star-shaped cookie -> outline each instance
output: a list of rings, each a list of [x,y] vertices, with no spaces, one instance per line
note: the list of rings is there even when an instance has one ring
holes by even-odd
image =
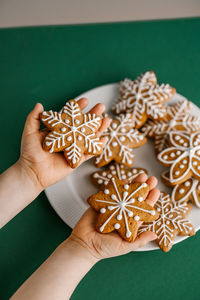
[[[95,164],[98,168],[106,165],[113,160],[128,167],[130,167],[133,165],[134,159],[133,149],[141,146],[146,143],[146,139],[143,134],[142,134],[137,130],[133,128],[133,114],[129,114],[124,115],[122,114],[113,119],[108,129],[101,135],[107,137],[108,141],[103,151],[100,155],[96,157]]]
[[[78,165],[84,153],[86,154],[97,155],[101,153],[103,148],[102,144],[96,134],[101,125],[102,121],[100,117],[93,114],[83,114],[78,104],[75,100],[71,100],[66,103],[64,107],[60,113],[51,111],[44,111],[41,115],[41,120],[44,124],[50,131],[44,140],[43,148],[51,153],[56,152],[64,151],[64,154],[67,161],[72,168],[76,168]]]
[[[171,196],[173,201],[191,201],[196,207],[200,208],[200,181],[192,177],[186,181],[182,183],[179,185],[174,186]],[[167,171],[161,175],[162,180],[167,184],[168,184],[169,178],[169,172]]]
[[[147,231],[151,231],[157,233],[157,242],[159,246],[164,252],[168,252],[171,248],[173,246],[173,242],[175,238],[178,234],[181,235],[186,235],[191,236],[195,234],[195,231],[191,223],[185,218],[189,213],[191,209],[191,205],[183,201],[173,201],[169,195],[165,193],[161,193],[158,201],[156,202],[155,207],[160,217],[156,220],[151,222],[143,223],[137,232],[140,233]]]
[[[108,184],[109,180],[114,177],[116,177],[120,180],[123,180],[129,182],[133,181],[133,180],[141,174],[147,174],[147,172],[145,169],[141,168],[135,168],[137,167],[132,168],[128,168],[123,165],[121,165],[117,163],[112,163],[114,164],[111,164],[104,170],[97,171],[93,173],[92,172],[91,179],[93,183],[101,188],[105,188]]]
[[[192,133],[200,130],[200,118],[197,117],[190,114],[190,102],[186,100],[181,100],[174,105],[166,107],[167,114],[165,120],[148,120],[140,130],[147,136],[152,138],[152,137],[156,138],[155,143],[155,149],[159,152],[165,149],[165,146],[167,142],[169,132],[174,131],[187,132]]]
[[[158,213],[154,209],[154,208],[147,204],[145,200],[149,192],[149,186],[145,183],[138,183],[124,184],[124,182],[116,178],[112,178],[105,189],[89,197],[88,202],[92,208],[93,207],[99,213],[96,224],[96,229],[101,233],[107,233],[111,232],[115,230],[121,235],[121,237],[129,242],[133,242],[136,237],[139,224],[138,221],[152,221],[158,219]]]
[[[188,179],[192,176],[200,181],[200,131],[191,134],[187,133],[175,132],[170,132],[168,141],[170,146],[158,154],[158,160],[165,166],[170,167],[169,174],[169,181],[170,185],[174,185],[182,183]]]
[[[155,120],[160,120],[166,118],[166,109],[163,103],[173,96],[176,90],[168,85],[162,84],[158,86],[155,74],[151,70],[139,76],[135,81],[133,81],[126,79],[120,83],[120,98],[116,102],[113,107],[113,111],[117,114],[126,112],[133,113],[134,117],[133,120],[133,124],[134,128],[139,128],[145,123],[148,118]]]

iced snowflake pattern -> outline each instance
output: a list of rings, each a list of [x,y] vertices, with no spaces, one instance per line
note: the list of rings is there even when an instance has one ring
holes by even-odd
[[[96,155],[100,153],[102,149],[102,144],[97,136],[96,138],[96,133],[101,125],[101,118],[93,114],[83,114],[78,104],[75,100],[69,100],[64,107],[60,113],[51,111],[43,112],[42,114],[41,121],[45,124],[47,128],[51,130],[49,134],[45,137],[44,144],[44,148],[50,152],[50,153],[55,152],[64,151],[64,154],[68,162],[72,168],[76,167],[80,161],[83,154],[84,153]]]
[[[99,219],[98,218],[99,231],[103,233],[110,232],[116,230],[120,233],[122,237],[129,241],[133,240],[137,232],[137,227],[136,225],[138,221],[144,221],[155,220],[158,216],[154,209],[144,201],[148,195],[149,189],[148,185],[145,183],[139,183],[125,184],[121,181],[116,178],[112,178],[109,182],[108,185],[104,191],[93,195],[88,199],[89,204],[96,210],[100,212]]]
[[[160,248],[164,251],[168,251],[172,248],[174,238],[177,234],[186,235],[194,235],[194,230],[192,225],[186,218],[185,220],[185,215],[189,212],[190,206],[184,201],[173,201],[167,193],[161,193],[159,198],[155,205],[155,207],[160,216],[157,220],[150,222],[142,224],[138,232],[139,234],[146,231],[151,231],[157,233],[157,241]]]
[[[146,137],[137,130],[133,128],[133,114],[128,114],[124,115],[122,114],[113,119],[110,125],[106,131],[105,131],[102,136],[108,137],[108,141],[101,154],[97,158],[96,156],[95,164],[98,168],[106,165],[113,160],[114,160],[129,167],[133,165],[134,154],[132,149],[142,146],[146,141]]]
[[[147,174],[147,172],[145,169],[141,168],[135,168],[137,167],[131,168],[127,168],[117,163],[114,163],[110,165],[109,166],[107,169],[99,171],[94,172],[91,177],[93,182],[97,185],[101,187],[102,186],[107,186],[110,179],[114,177],[116,177],[120,180],[125,180],[129,182],[133,181],[133,180],[141,174]]]
[[[175,89],[167,85],[162,84],[158,86],[155,76],[154,72],[146,72],[140,76],[134,81],[127,79],[123,82],[120,83],[120,97],[114,105],[113,109],[116,114],[127,112],[134,114],[133,124],[135,128],[140,128],[145,122],[149,118],[154,120],[157,119],[164,119],[166,115],[166,109],[162,103],[166,101],[175,93]]]
[[[158,159],[164,166],[170,167],[169,176],[169,181],[171,185],[179,184],[183,182],[192,176],[200,181],[200,132],[198,131],[192,134],[186,133],[178,132],[169,132],[169,147],[164,150],[158,154]]]

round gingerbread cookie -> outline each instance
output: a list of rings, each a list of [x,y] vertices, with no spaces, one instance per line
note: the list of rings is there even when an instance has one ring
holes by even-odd
[[[113,110],[116,114],[128,112],[134,114],[133,122],[134,128],[139,128],[145,123],[148,118],[155,120],[165,119],[166,115],[166,109],[163,103],[173,96],[176,90],[168,85],[161,84],[159,87],[155,75],[152,71],[148,71],[140,76],[134,81],[129,80],[125,78],[125,81],[120,83],[120,97],[113,106]]]
[[[109,180],[114,177],[116,177],[120,180],[123,180],[129,182],[133,181],[133,180],[141,174],[147,174],[147,172],[145,169],[141,168],[135,168],[137,167],[132,168],[128,168],[123,165],[121,165],[117,163],[113,163],[108,166],[103,170],[97,171],[91,174],[91,180],[93,183],[101,188],[105,188],[108,184]]]
[[[83,154],[97,155],[101,153],[103,146],[96,134],[101,125],[102,121],[100,117],[93,114],[83,114],[78,104],[75,100],[71,100],[66,103],[64,107],[60,113],[51,111],[45,111],[41,114],[40,119],[44,124],[50,131],[45,138],[43,144],[43,148],[51,153],[63,151],[66,159],[69,164],[72,168],[76,168],[80,162]]]
[[[200,131],[191,134],[187,133],[177,132],[170,132],[168,141],[170,146],[157,155],[159,161],[165,166],[170,167],[169,174],[169,184],[172,185],[180,184],[188,179],[192,176],[200,181]]]
[[[134,158],[133,149],[141,146],[146,143],[146,139],[143,134],[142,134],[137,130],[133,128],[133,114],[129,114],[124,115],[122,114],[113,119],[110,125],[106,131],[101,135],[107,137],[108,141],[101,154],[95,158],[95,166],[100,167],[107,165],[113,160],[128,167],[132,166],[134,162]]]
[[[159,214],[159,218],[156,220],[151,222],[143,223],[137,232],[140,233],[147,231],[151,231],[157,233],[157,242],[159,246],[164,252],[168,252],[171,248],[173,246],[173,242],[175,238],[178,234],[181,235],[186,235],[191,236],[195,234],[195,231],[191,223],[185,218],[189,213],[191,209],[191,205],[183,201],[173,201],[169,195],[165,193],[161,193],[159,199],[155,204],[155,208]]]
[[[97,219],[96,226],[97,230],[101,233],[109,233],[116,230],[120,235],[124,239],[129,242],[134,241],[137,235],[137,231],[140,223],[140,221],[152,221],[158,219],[158,213],[154,209],[154,208],[146,203],[145,200],[149,192],[149,186],[145,183],[136,183],[126,184],[115,177],[110,180],[107,186],[104,190],[97,193],[89,197],[88,201],[89,205],[95,209],[99,214]]]

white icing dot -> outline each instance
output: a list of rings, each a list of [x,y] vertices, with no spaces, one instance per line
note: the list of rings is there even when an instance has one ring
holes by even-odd
[[[170,157],[173,157],[171,158],[175,157],[175,153],[171,152],[173,153],[170,153]]]
[[[141,134],[139,137],[140,140],[143,140],[144,138],[143,134],[142,136]]]
[[[153,210],[152,210],[148,212],[152,215],[155,215],[155,211]]]
[[[165,212],[168,212],[170,210],[167,208],[166,207]]]
[[[197,165],[197,161],[193,161],[193,165],[196,166]]]
[[[184,140],[182,139],[179,141],[182,145],[184,142]]]
[[[124,189],[127,190],[129,189],[129,185],[127,183],[125,186],[124,184]]]
[[[194,143],[194,146],[197,146],[198,144],[198,142],[196,140]]]
[[[176,172],[175,170],[175,175],[179,175],[180,173],[181,172],[177,170]]]
[[[189,145],[186,143],[184,143],[183,146],[187,147]]]
[[[75,122],[77,125],[80,124],[80,120],[76,119]]]
[[[115,194],[112,194],[111,197],[112,200],[117,200],[117,198]]]
[[[61,130],[62,132],[66,132],[67,129],[64,127],[62,127]]]
[[[112,146],[116,147],[117,146],[117,142],[113,141],[115,142],[112,142]]]
[[[111,171],[112,175],[116,175],[116,171],[112,171],[112,173]]]
[[[135,201],[134,197],[133,199],[132,197],[129,201],[129,203],[134,203]]]
[[[115,129],[117,128],[117,123],[115,122],[112,123],[112,128]]]
[[[183,194],[185,191],[182,187],[179,191],[180,194]]]
[[[128,214],[129,217],[132,217],[133,216],[133,212],[131,211],[129,211]]]
[[[177,152],[176,150],[176,154],[179,155],[181,154],[181,151],[178,150]]]
[[[52,143],[47,141],[46,144],[48,146],[52,145],[50,144]]]
[[[133,169],[132,173],[133,172],[135,175],[137,173],[137,169]]]
[[[137,221],[141,220],[140,219],[140,217],[136,215],[135,217],[134,215],[134,220]]]
[[[118,223],[117,222],[114,226],[115,229],[119,229],[120,228],[120,224]]]
[[[167,154],[166,156],[165,154],[163,158],[166,160],[168,158]]]
[[[170,223],[170,221],[167,220],[166,223],[168,226]]]
[[[104,172],[103,171],[102,176],[106,176],[107,174],[108,173]]]
[[[114,206],[108,206],[108,210],[110,210],[110,211],[114,209],[116,207]]]
[[[121,174],[124,174],[126,172],[123,170],[122,169]]]
[[[112,175],[110,174],[109,173],[107,177],[110,179],[112,178]]]
[[[132,176],[132,173],[130,172],[129,171],[127,175],[129,176]]]
[[[109,168],[112,170],[116,169],[115,168],[112,164]]]
[[[182,163],[180,166],[180,169],[183,169],[184,167],[184,165]]]
[[[98,184],[102,184],[103,182],[102,178],[101,180],[100,178],[97,182]]]
[[[105,180],[104,185],[108,185],[108,183],[110,182],[106,181]]]
[[[158,223],[157,221],[157,225],[160,226],[161,224],[160,220]]]
[[[109,194],[109,190],[107,189],[105,189],[104,192],[105,194]]]
[[[82,136],[79,135],[78,138],[79,142],[80,141],[82,140]]]
[[[126,236],[128,238],[132,235],[130,231],[127,231]]]
[[[198,150],[197,153],[197,155],[200,155],[200,150]]]
[[[198,166],[197,169],[200,170],[200,166]]]
[[[81,132],[85,133],[83,132],[85,132],[85,128],[83,126],[81,129]]]
[[[159,208],[157,208],[157,211],[160,212],[162,210]]]
[[[122,175],[122,179],[126,179],[126,175]]]
[[[65,123],[68,124],[71,122],[67,119],[65,119]]]
[[[176,137],[175,135],[175,140],[178,140],[176,141],[180,140],[180,136],[178,134]]]
[[[99,177],[98,176],[98,173],[94,173],[93,176],[95,178]]]
[[[69,135],[67,138],[67,141],[71,141],[72,139],[71,135],[70,137]]]
[[[121,220],[122,219],[122,215],[120,213],[117,217],[117,220]]]
[[[137,200],[140,202],[144,201],[143,200],[143,197],[139,196]]]
[[[121,142],[124,142],[125,141],[125,137],[123,136],[121,136],[120,139]]]
[[[127,132],[126,131],[126,129],[122,127],[120,131],[123,133]]]
[[[173,216],[173,214],[171,214],[170,213],[169,218],[172,218]]]
[[[187,164],[187,160],[183,160],[183,164]]]
[[[100,213],[104,214],[106,211],[106,209],[105,208],[101,208],[100,211]]]
[[[187,187],[190,186],[190,182],[188,181],[187,181],[183,184]]]

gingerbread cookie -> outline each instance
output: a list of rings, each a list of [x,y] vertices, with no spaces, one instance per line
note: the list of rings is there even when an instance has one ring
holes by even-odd
[[[169,195],[165,193],[161,193],[158,201],[156,202],[155,207],[157,211],[160,215],[158,219],[154,221],[142,224],[138,231],[140,233],[147,231],[151,231],[157,233],[157,242],[160,248],[165,252],[169,251],[173,245],[173,241],[177,235],[186,235],[191,236],[195,234],[195,231],[191,223],[185,218],[189,213],[191,209],[191,205],[183,201],[173,201]]]
[[[138,183],[124,184],[124,182],[112,177],[104,191],[101,191],[89,197],[88,202],[92,208],[93,207],[99,213],[96,225],[96,229],[101,233],[107,233],[111,232],[115,230],[120,234],[122,238],[129,242],[131,242],[135,240],[140,221],[152,221],[158,219],[158,214],[155,209],[146,203],[145,200],[149,192],[149,186],[145,183]]]
[[[192,176],[200,181],[200,131],[191,134],[187,133],[175,132],[169,132],[169,147],[164,150],[157,156],[159,161],[165,166],[170,167],[169,176],[169,181],[170,185],[174,185],[182,183],[188,179]]]
[[[105,188],[108,184],[108,183],[111,178],[116,177],[120,180],[123,180],[129,182],[133,181],[133,180],[141,174],[147,174],[147,172],[145,169],[139,168],[130,168],[124,167],[124,166],[117,163],[114,163],[110,165],[104,170],[94,172],[91,176],[91,179],[93,183],[101,188]]]
[[[113,160],[128,167],[130,167],[133,165],[134,159],[133,149],[141,146],[146,143],[146,139],[143,134],[133,128],[133,114],[129,114],[123,115],[122,114],[113,119],[110,125],[106,131],[105,131],[102,136],[108,137],[108,141],[102,153],[97,157],[96,156],[95,164],[97,167],[101,167],[109,163]]]
[[[200,181],[192,177],[193,178],[191,178],[184,182],[179,185],[176,185],[173,189],[171,196],[173,201],[191,201],[196,207],[200,208]],[[165,172],[161,175],[162,180],[166,183],[169,181],[169,171]]]
[[[80,162],[83,154],[99,155],[102,151],[102,144],[96,134],[101,125],[102,121],[100,117],[93,114],[83,114],[78,104],[75,100],[69,100],[64,107],[60,113],[51,111],[44,111],[41,115],[41,120],[48,129],[52,131],[44,138],[43,148],[51,153],[63,151],[66,159],[69,164],[72,168],[76,168]]]
[[[148,120],[146,124],[140,129],[146,136],[151,137],[155,137],[156,141],[155,142],[155,146],[156,152],[160,152],[165,149],[167,143],[168,137],[168,133],[172,131],[176,131],[193,133],[200,130],[200,118],[190,115],[190,102],[186,100],[181,100],[174,105],[166,107],[166,113],[167,111],[166,119],[162,120]]]
[[[116,102],[113,107],[113,111],[117,114],[126,112],[133,113],[133,124],[134,128],[139,128],[145,123],[148,118],[155,120],[160,120],[166,118],[166,109],[162,102],[166,101],[175,94],[175,89],[169,86],[163,84],[159,86],[156,82],[156,78],[154,73],[150,71],[145,73],[138,77],[135,81],[127,80],[127,79],[123,82],[120,83],[120,98]]]

